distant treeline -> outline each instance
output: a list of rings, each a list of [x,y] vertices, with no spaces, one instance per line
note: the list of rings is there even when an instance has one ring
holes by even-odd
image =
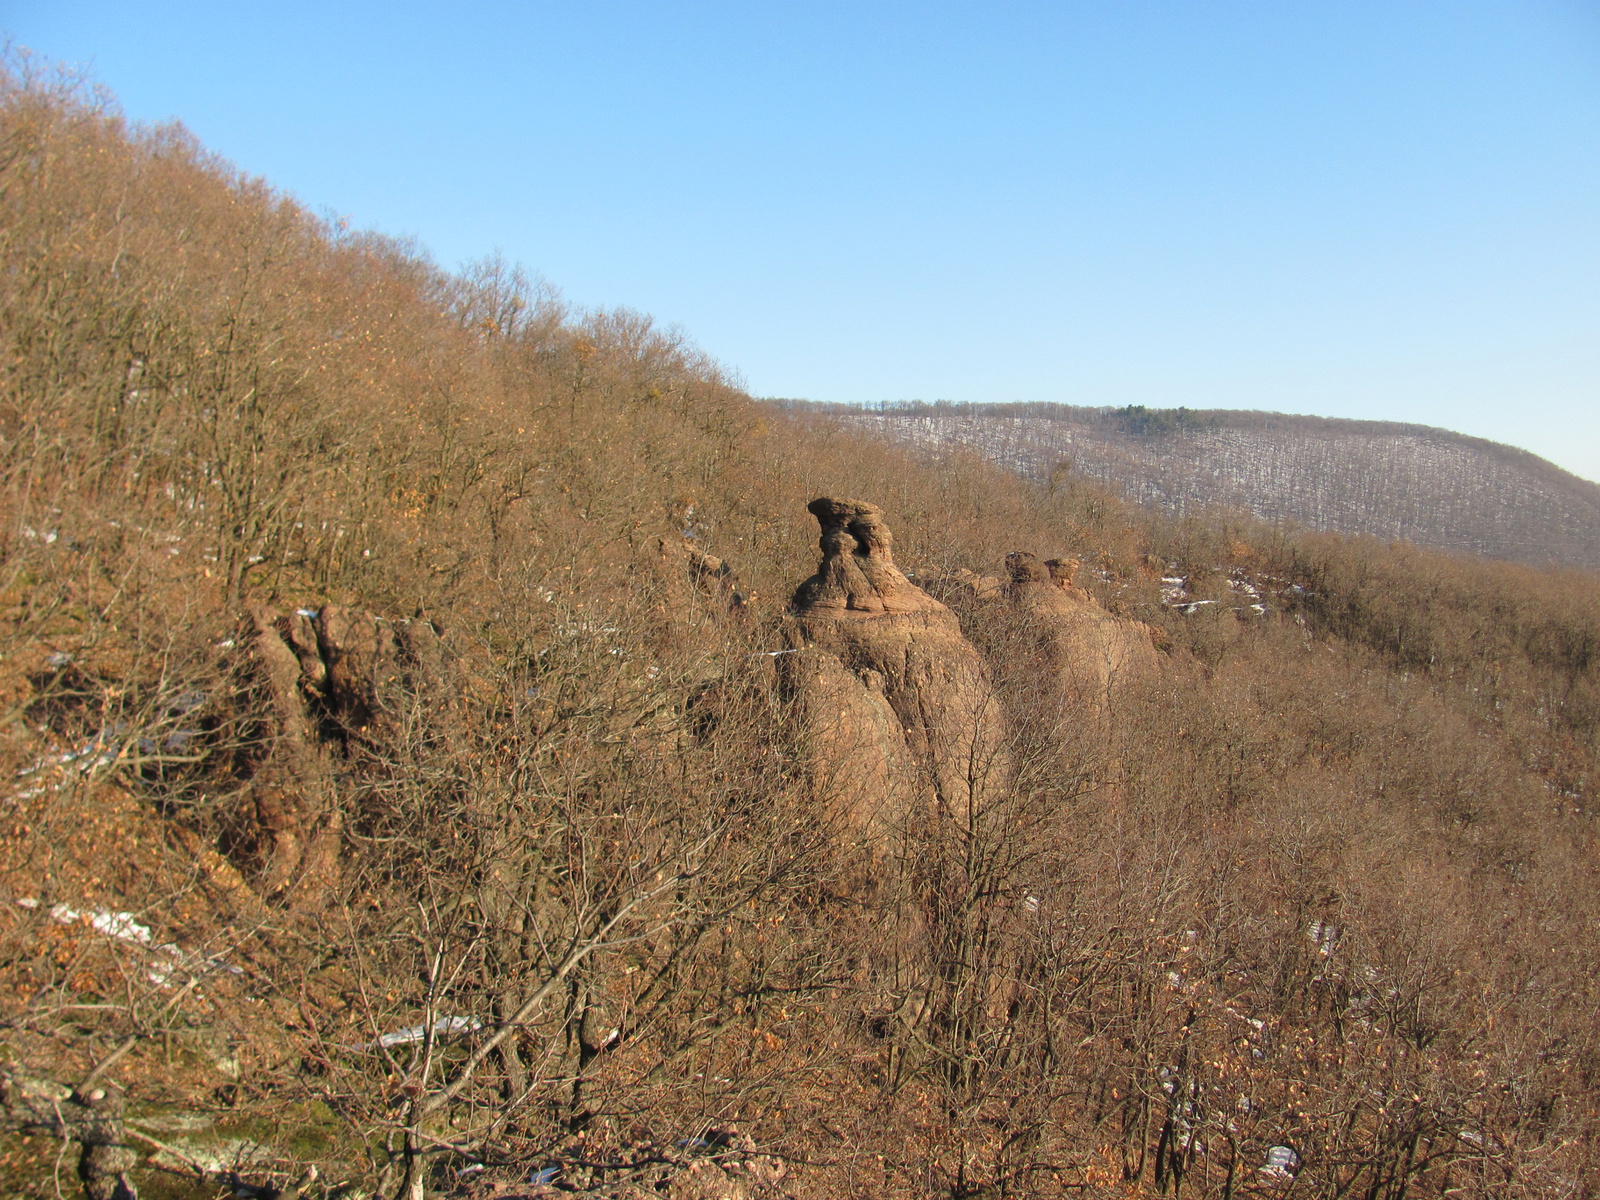
[[[1574,475],[1543,458],[1520,448],[1442,428],[1412,423],[1326,417],[1259,410],[1167,408],[1142,406],[1081,406],[1048,402],[889,401],[849,404],[783,398],[764,401],[790,412],[817,412],[837,416],[876,415],[894,418],[931,418],[975,420],[1040,420],[1080,426],[1142,440],[1234,430],[1331,437],[1355,436],[1422,439],[1479,450],[1539,476],[1544,482],[1566,488],[1575,486],[1594,499],[1600,499],[1600,486]]]

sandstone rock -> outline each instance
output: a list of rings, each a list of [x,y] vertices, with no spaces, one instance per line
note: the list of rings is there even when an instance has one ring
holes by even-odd
[[[271,718],[265,756],[254,764],[248,796],[253,806],[261,889],[265,894],[285,896],[293,905],[315,905],[338,883],[343,824],[334,798],[333,757],[343,739],[381,735],[397,697],[406,689],[440,695],[442,667],[438,635],[426,621],[388,621],[330,604],[315,613],[302,609],[286,615],[262,607],[249,617],[251,660]]]
[[[815,575],[800,585],[793,597],[791,611],[806,618],[879,615],[889,613],[933,612],[948,615],[948,609],[910,582],[894,563],[891,552],[892,538],[880,508],[867,502],[819,497],[807,506],[822,527],[819,545],[824,556]]]
[[[182,852],[192,859],[212,901],[221,903],[233,919],[258,924],[268,916],[268,910],[236,866],[190,829],[169,822],[163,829]]]
[[[779,659],[787,688],[799,707],[806,766],[817,790],[826,796],[853,834],[870,848],[891,845],[928,791],[898,718],[882,692],[881,676],[869,671],[866,680],[848,671],[834,654],[810,646]]]
[[[1075,558],[1065,559],[1047,559],[1045,565],[1051,581],[1062,590],[1081,598],[1088,598],[1089,593],[1075,584],[1076,574],[1081,566],[1081,561]]]
[[[1117,618],[1100,606],[1089,594],[1071,583],[1078,565],[1075,560],[1040,561],[1034,554],[1015,550],[1005,560],[1010,577],[1009,596],[1012,604],[1020,611],[1048,669],[1054,675],[1064,698],[1103,710],[1116,687],[1155,672],[1158,658],[1147,626]]]
[[[1052,583],[1051,575],[1045,563],[1041,562],[1034,554],[1022,551],[1013,551],[1006,557],[1006,565],[1013,589],[1017,589],[1031,583]]]
[[[794,594],[785,628],[792,648],[811,652],[778,659],[788,690],[808,713],[849,713],[864,721],[853,747],[848,737],[811,726],[818,757],[829,760],[828,779],[900,778],[904,769],[881,707],[886,704],[941,811],[964,823],[987,791],[1002,784],[1007,772],[1003,718],[985,667],[949,609],[912,583],[893,562],[890,533],[879,508],[863,501],[821,498],[807,506],[821,524],[819,569]],[[861,801],[829,784],[825,791],[853,807]],[[888,792],[884,813],[916,791]],[[874,785],[865,781],[853,791],[867,796]],[[848,756],[852,748],[865,750],[860,759]],[[898,815],[872,818],[896,822]]]
[[[382,707],[378,692],[398,678],[395,636],[390,622],[378,622],[372,615],[332,605],[323,606],[315,621],[317,646],[326,669],[324,693],[331,712],[350,733],[364,731]]]
[[[253,659],[269,705],[272,724],[265,758],[255,765],[248,794],[254,808],[261,889],[269,895],[282,893],[300,878],[308,841],[325,826],[332,807],[330,764],[319,734],[317,717],[308,700],[302,653],[307,647],[296,641],[294,624],[270,609],[257,609],[251,614]],[[332,886],[333,879],[312,880],[314,887]]]

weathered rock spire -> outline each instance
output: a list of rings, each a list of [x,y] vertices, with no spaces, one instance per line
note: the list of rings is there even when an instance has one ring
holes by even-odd
[[[792,609],[798,613],[822,615],[860,615],[943,610],[943,606],[909,581],[894,563],[891,550],[892,536],[879,507],[864,501],[823,497],[810,502],[808,509],[822,525],[819,546],[824,556],[816,574],[801,584],[793,596]]]
[[[891,536],[880,507],[859,500],[820,498],[807,506],[821,525],[822,560],[816,573],[796,590],[791,604],[787,636],[797,653],[778,659],[790,693],[801,704],[815,755],[814,774],[823,787],[874,829],[896,829],[915,817],[915,798],[929,784],[936,809],[962,822],[1007,775],[1003,719],[986,668],[950,610],[916,586],[893,564]]]

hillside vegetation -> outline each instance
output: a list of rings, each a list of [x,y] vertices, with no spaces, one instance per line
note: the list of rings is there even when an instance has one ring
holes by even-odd
[[[1247,411],[1125,408],[1097,409],[1045,404],[962,405],[909,403],[867,408],[832,407],[827,410],[851,426],[918,448],[964,446],[1041,482],[1067,471],[1110,488],[1134,502],[1181,516],[1217,507],[1232,508],[1266,522],[1288,521],[1316,530],[1368,535],[1540,566],[1557,565],[1600,571],[1600,488],[1522,450],[1438,429],[1390,422],[1341,420]]]
[[[626,310],[578,312],[504,262],[444,272],[415,247],[333,225],[205,152],[182,128],[130,128],[105,99],[14,60],[0,83],[0,1193],[212,1197],[231,1171],[255,1187],[306,1177],[302,1195],[1055,1196],[1580,1197],[1600,1191],[1600,860],[1595,791],[1600,739],[1600,605],[1591,578],[1238,521],[1142,511],[1080,473],[1029,483],[957,447],[921,459],[831,417],[756,404],[685,340]],[[1104,658],[1076,680],[1087,646],[1126,647],[1137,673]],[[904,805],[892,823],[850,807],[894,793]]]

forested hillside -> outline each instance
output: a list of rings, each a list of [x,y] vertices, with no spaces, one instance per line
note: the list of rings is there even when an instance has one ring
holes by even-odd
[[[1042,483],[1071,471],[1133,501],[1181,516],[1216,507],[1232,508],[1267,522],[1288,520],[1309,529],[1368,535],[1541,566],[1560,565],[1600,571],[1600,487],[1515,448],[1432,428],[1387,422],[1340,420],[1245,411],[1097,409],[1041,404],[964,405],[910,403],[860,409],[838,406],[828,410],[846,423],[908,445],[925,448],[964,446]]]
[[[998,1197],[1069,1196],[1580,1197],[1600,1192],[1600,859],[1595,790],[1600,740],[1600,602],[1591,577],[1218,517],[1143,510],[1082,472],[1026,481],[959,447],[914,455],[835,417],[757,404],[696,349],[628,310],[576,312],[507,263],[445,272],[414,247],[336,226],[209,154],[180,128],[131,129],[105,99],[13,60],[0,82],[0,1193],[25,1197],[347,1196]]]

